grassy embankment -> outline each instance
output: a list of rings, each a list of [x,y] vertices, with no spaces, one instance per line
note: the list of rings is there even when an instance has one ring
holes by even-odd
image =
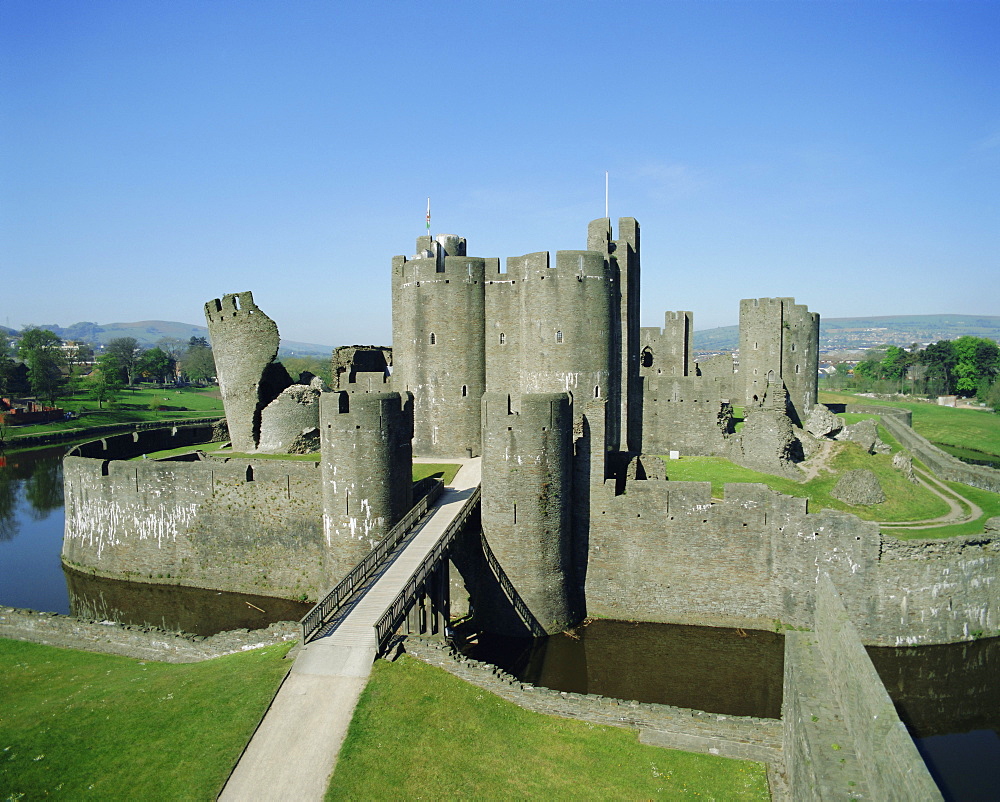
[[[835,393],[824,391],[819,393],[819,403],[859,404],[895,407],[908,410],[912,413],[912,425],[917,432],[933,443],[978,451],[1000,457],[1000,417],[985,410],[961,409],[939,406],[933,403],[924,402],[888,401],[863,397],[845,393]]]
[[[284,644],[191,664],[166,664],[0,639],[0,800],[37,799],[45,797],[123,799],[215,799],[291,664],[282,659],[290,646]]]
[[[393,664],[378,661],[357,708],[326,799],[412,799],[428,797],[451,799],[651,799],[658,795],[669,799],[687,795],[730,800],[769,799],[765,767],[761,764],[640,745],[635,732],[532,713],[435,668],[404,656]]]
[[[722,458],[706,457],[684,457],[679,460],[666,460],[668,475],[674,481],[711,481],[713,496],[722,499],[724,483],[758,482],[784,494],[810,499],[809,510],[813,512],[826,508],[850,512],[864,519],[881,522],[914,521],[938,517],[948,513],[947,505],[933,493],[904,479],[891,465],[891,455],[867,455],[857,446],[849,442],[836,444],[838,452],[830,464],[835,474],[824,472],[806,483],[782,478],[740,467]],[[959,410],[927,404],[907,403],[903,404],[883,404],[915,409],[914,427],[919,416],[922,422],[921,434],[928,438],[939,437],[938,442],[961,443],[971,427],[978,439],[986,443],[1000,443],[1000,417],[971,410]],[[903,539],[938,538],[981,533],[986,519],[1000,514],[1000,495],[958,483],[946,482],[955,492],[979,506],[984,514],[969,522],[926,529],[892,529],[893,536]],[[865,468],[875,471],[888,498],[886,502],[876,505],[854,507],[830,496],[830,492],[843,471]],[[868,403],[869,399],[823,393],[820,401],[825,403]],[[896,440],[880,425],[879,436],[895,452],[901,448]],[[846,412],[840,416],[849,424],[875,415]]]
[[[160,390],[145,388],[125,391],[117,404],[107,405],[101,410],[95,409],[95,402],[84,394],[78,394],[60,401],[59,405],[66,410],[80,413],[80,417],[65,421],[33,425],[7,427],[6,434],[7,444],[16,446],[18,436],[38,435],[51,432],[80,431],[84,437],[87,429],[113,424],[158,421],[163,421],[220,416],[224,414],[218,387],[199,388],[185,387]],[[156,409],[159,405],[167,409]]]

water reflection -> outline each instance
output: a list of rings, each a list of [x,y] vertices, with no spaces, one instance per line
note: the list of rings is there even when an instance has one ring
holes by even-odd
[[[206,635],[229,629],[265,627],[273,621],[300,619],[311,605],[282,599],[171,586],[136,583],[100,578],[65,569],[60,561],[64,528],[62,460],[67,447],[0,454],[0,604],[134,624],[146,624],[170,630]]]
[[[64,520],[63,514],[62,463],[65,446],[37,450],[0,454],[0,603],[39,610],[69,613],[69,602],[60,559]]]
[[[783,670],[783,637],[770,632],[603,620],[594,620],[568,634],[556,635],[536,641],[480,635],[478,644],[467,649],[468,656],[495,664],[522,680],[551,689],[673,705],[732,715],[780,718]]]
[[[66,568],[65,573],[72,614],[82,618],[115,620],[122,623],[154,626],[165,630],[207,635],[238,628],[259,629],[278,621],[298,620],[311,608],[312,604],[271,597],[215,591],[197,588],[130,582],[93,576]]]

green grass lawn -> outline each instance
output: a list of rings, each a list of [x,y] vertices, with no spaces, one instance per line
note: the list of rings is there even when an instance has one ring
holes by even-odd
[[[414,463],[412,467],[412,472],[414,483],[426,477],[432,477],[442,479],[445,485],[451,484],[461,465],[456,463],[443,463],[439,464],[425,463]]]
[[[955,482],[943,482],[948,486],[964,497],[970,500],[979,506],[983,513],[981,517],[967,523],[936,527],[932,529],[907,529],[903,528],[888,530],[884,533],[902,539],[943,538],[979,534],[983,533],[985,521],[991,517],[1000,516],[1000,494],[994,493]]]
[[[291,664],[282,659],[290,645],[284,644],[201,662],[181,665],[139,660],[0,639],[0,800],[16,800],[59,796],[72,799],[88,796],[99,799],[215,799]]]
[[[51,432],[87,429],[111,424],[176,420],[220,416],[224,414],[221,398],[217,387],[201,388],[186,387],[166,390],[155,390],[147,388],[125,391],[116,405],[105,405],[104,410],[97,410],[97,403],[81,394],[58,402],[62,408],[81,413],[81,417],[72,420],[36,425],[9,427],[6,432],[7,439],[15,440],[20,435],[36,435]],[[152,410],[151,406],[154,402],[174,408],[169,410]]]
[[[1000,416],[984,410],[960,409],[938,406],[932,403],[893,401],[866,398],[844,393],[820,392],[819,397],[820,403],[864,404],[897,407],[911,411],[913,428],[931,442],[965,448],[1000,456]]]
[[[769,800],[766,770],[762,764],[640,745],[635,731],[597,725],[529,712],[429,665],[405,656],[393,664],[378,660],[354,716],[327,794],[327,800],[386,799],[644,799],[688,796],[732,800]]]
[[[826,508],[854,513],[865,520],[880,521],[913,521],[937,517],[948,513],[948,507],[940,498],[922,487],[911,483],[898,471],[892,467],[890,455],[868,455],[853,442],[837,443],[838,452],[830,463],[837,475],[824,472],[808,482],[800,482],[754,471],[737,465],[721,457],[699,457],[689,456],[676,460],[665,459],[667,474],[672,481],[711,481],[713,497],[722,498],[725,483],[750,482],[761,483],[780,493],[810,499],[809,510],[813,512]],[[885,503],[875,505],[853,507],[829,495],[843,471],[865,468],[875,471],[888,499]]]

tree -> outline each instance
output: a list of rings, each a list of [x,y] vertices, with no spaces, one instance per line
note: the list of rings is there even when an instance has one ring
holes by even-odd
[[[121,367],[124,372],[127,384],[131,385],[136,372],[136,367],[140,352],[138,341],[133,337],[120,337],[109,340],[105,348],[105,352],[116,356]]]
[[[953,372],[957,363],[957,357],[951,341],[943,340],[927,346],[919,355],[919,361],[927,368],[927,389],[929,394],[941,394],[953,392]]]
[[[66,364],[65,357],[61,349],[61,341],[57,335],[50,330],[35,328],[26,328],[22,333],[18,351],[20,357],[28,367],[28,377],[32,393],[50,406],[54,406],[65,383],[63,371]]]
[[[100,409],[105,401],[111,403],[116,400],[123,388],[122,377],[123,372],[117,358],[114,354],[104,353],[98,360],[97,364],[86,381],[89,389],[90,397],[98,401]]]
[[[182,363],[182,369],[190,381],[197,383],[205,383],[212,379],[216,374],[214,358],[211,348],[193,341],[198,340],[205,342],[204,338],[191,338],[192,342],[189,346]]]
[[[12,394],[12,386],[14,382],[14,373],[15,363],[12,357],[11,350],[6,337],[0,337],[0,396],[6,396]]]
[[[179,338],[173,337],[162,337],[154,345],[167,354],[174,362],[175,376],[178,367],[186,353],[189,343]]]
[[[142,353],[139,358],[136,367],[137,373],[145,377],[158,379],[160,383],[164,383],[167,376],[172,376],[174,369],[174,359],[167,353],[157,346]]]

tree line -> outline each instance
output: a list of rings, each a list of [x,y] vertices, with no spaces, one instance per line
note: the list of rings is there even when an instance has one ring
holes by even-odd
[[[0,396],[32,396],[53,407],[60,398],[85,390],[101,406],[106,402],[115,400],[122,391],[142,378],[163,384],[183,380],[201,385],[215,377],[214,359],[208,340],[203,337],[191,337],[187,342],[176,338],[162,338],[153,348],[143,349],[134,337],[112,338],[97,356],[91,346],[84,344],[65,349],[61,339],[52,331],[28,326],[21,333],[15,347],[11,347],[6,338],[0,340]]]
[[[974,397],[995,407],[1000,406],[1000,346],[990,339],[964,335],[952,341],[944,340],[929,345],[921,350],[915,345],[909,349],[893,346],[868,351],[864,359],[855,366],[853,383],[858,389],[904,392],[932,395],[957,395],[969,398]],[[838,368],[842,376],[847,370]]]

